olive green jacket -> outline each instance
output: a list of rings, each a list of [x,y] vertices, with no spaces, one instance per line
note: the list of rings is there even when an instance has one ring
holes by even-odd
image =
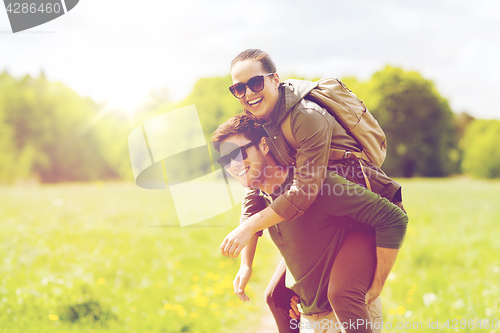
[[[346,237],[353,231],[362,231],[374,234],[377,247],[400,249],[407,230],[408,218],[404,212],[384,198],[347,180],[335,172],[327,172],[324,187],[310,208],[302,215],[291,221],[283,221],[268,228],[269,234],[285,260],[287,266],[286,285],[300,296],[302,308],[306,314],[323,312],[331,310],[327,297],[327,292],[331,270],[340,249]],[[254,198],[254,210],[259,211],[267,207],[271,199],[275,199],[290,187],[290,176],[278,190],[269,196],[264,195]]]
[[[294,182],[290,189],[274,200],[270,207],[279,215],[289,221],[302,214],[315,200],[324,182],[327,170],[341,164],[345,166],[347,161],[330,160],[330,148],[357,152],[361,151],[358,144],[326,109],[311,101],[304,98],[317,84],[310,81],[288,80],[281,83],[279,90],[279,97],[269,122],[262,124],[268,135],[266,141],[276,159],[281,165],[294,167]],[[359,160],[368,170],[367,175],[373,191],[392,201],[401,201],[399,191],[401,186],[389,178],[378,168],[369,162]],[[287,143],[281,129],[281,124],[289,114],[292,133],[298,144],[297,151],[290,147]],[[242,222],[252,214],[247,209],[252,206],[252,201],[255,197],[256,191],[248,190],[242,204]]]

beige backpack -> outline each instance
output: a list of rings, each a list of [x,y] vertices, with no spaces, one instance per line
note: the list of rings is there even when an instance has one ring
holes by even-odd
[[[318,104],[329,111],[337,120],[360,145],[362,149],[362,153],[352,152],[348,152],[343,150],[331,149],[330,155],[330,159],[343,159],[351,157],[350,154],[368,161],[380,167],[384,161],[386,156],[386,137],[382,129],[376,120],[371,114],[361,100],[356,97],[340,80],[331,78],[325,78],[318,81],[318,86],[309,93],[306,98]]]

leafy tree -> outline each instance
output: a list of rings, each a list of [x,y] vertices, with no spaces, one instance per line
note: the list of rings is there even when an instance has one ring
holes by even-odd
[[[459,158],[456,146],[453,114],[446,99],[440,96],[431,81],[423,78],[419,73],[412,71],[405,71],[400,68],[387,66],[382,71],[376,72],[368,82],[362,83],[353,78],[347,78],[343,80],[362,100],[378,121],[386,133],[388,145],[387,157],[383,167],[386,172],[393,176],[443,176],[453,172]]]
[[[234,96],[229,92],[228,87],[232,85],[232,81],[230,75],[225,77],[203,78],[197,81],[192,92],[181,105],[183,106],[195,104],[199,115],[202,126],[206,135],[210,141],[213,133],[219,125],[226,121],[233,116],[243,111],[242,106]]]
[[[4,123],[0,119],[0,183],[10,183],[21,176],[25,176],[28,172],[30,161],[30,157],[31,150],[24,150],[24,154],[20,154],[15,147],[13,139],[13,132],[12,127]]]
[[[101,142],[95,126],[88,126],[98,114],[99,107],[90,99],[81,97],[76,93],[61,83],[52,83],[47,81],[43,73],[37,78],[26,76],[18,81],[4,73],[2,77],[2,88],[0,92],[0,111],[4,136],[11,136],[12,145],[11,152],[4,155],[22,162],[25,172],[12,173],[9,177],[18,178],[24,177],[23,173],[34,175],[44,182],[75,181],[82,181],[114,178],[118,177],[118,173],[106,159],[107,142]]]
[[[43,73],[37,78],[26,76],[18,80],[4,72],[0,77],[0,182],[11,182],[17,178],[36,177],[45,182],[72,181],[119,178],[132,179],[128,153],[127,138],[131,130],[153,117],[184,106],[195,104],[208,143],[217,127],[234,115],[242,111],[241,105],[226,89],[232,84],[230,76],[200,79],[195,85],[192,92],[184,101],[177,103],[170,102],[166,91],[152,92],[150,100],[134,113],[133,121],[126,116],[105,109],[88,98],[83,98],[63,84],[47,81]],[[365,103],[382,125],[388,137],[388,156],[383,169],[395,176],[441,176],[451,173],[460,157],[455,146],[461,132],[471,120],[460,116],[455,119],[458,129],[456,136],[453,117],[447,101],[438,94],[431,81],[423,79],[420,74],[389,66],[376,73],[368,82],[361,82],[351,77],[343,80]],[[202,156],[194,156],[202,164],[207,162]]]
[[[5,106],[7,97],[15,94],[16,88],[16,84],[15,79],[6,72],[3,72],[0,76],[0,183],[11,183],[20,178],[28,178],[30,173],[34,157],[34,150],[31,145],[27,145],[20,150],[16,145],[15,138],[16,134],[15,129],[12,125],[6,122],[7,112]]]
[[[462,162],[462,170],[466,173],[478,178],[496,178],[500,177],[500,121],[496,120],[480,120],[476,119],[469,125],[461,142],[464,147],[464,156]]]
[[[455,114],[456,137],[456,141],[459,142],[462,138],[464,136],[465,132],[468,127],[473,121],[475,118],[465,112],[461,112],[460,114]]]

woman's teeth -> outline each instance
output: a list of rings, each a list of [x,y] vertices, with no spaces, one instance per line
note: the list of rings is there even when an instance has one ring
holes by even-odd
[[[261,98],[258,98],[248,101],[248,103],[251,107],[252,106],[258,103],[262,100],[262,96]]]
[[[243,169],[239,174],[238,172],[237,176],[241,176],[246,173],[246,169]]]

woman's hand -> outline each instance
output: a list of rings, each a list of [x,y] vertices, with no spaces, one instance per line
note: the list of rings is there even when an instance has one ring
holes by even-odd
[[[229,257],[234,258],[238,257],[243,248],[248,244],[254,234],[248,227],[248,223],[244,223],[229,233],[225,238],[220,248],[222,254]]]
[[[267,207],[258,213],[253,215],[242,224],[228,234],[221,245],[220,249],[222,254],[229,257],[236,258],[243,249],[250,241],[255,233],[283,221],[283,218],[274,211],[271,207]]]
[[[244,266],[241,266],[233,282],[234,290],[237,296],[243,301],[249,301],[249,297],[245,294],[245,288],[252,274],[252,268]]]

